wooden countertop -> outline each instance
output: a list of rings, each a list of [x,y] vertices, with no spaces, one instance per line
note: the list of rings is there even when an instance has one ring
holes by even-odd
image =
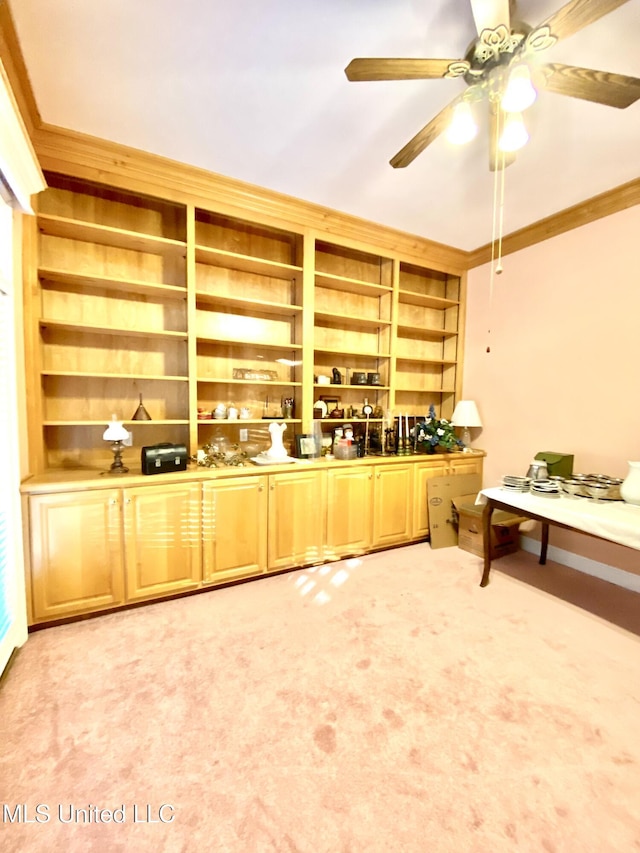
[[[185,471],[166,473],[158,475],[143,475],[140,468],[132,468],[125,474],[111,475],[99,469],[57,469],[25,478],[21,485],[21,493],[27,495],[74,491],[89,489],[106,489],[198,481],[262,474],[284,473],[302,469],[319,471],[347,467],[426,462],[443,458],[483,457],[487,454],[482,449],[446,454],[416,454],[380,456],[369,456],[352,460],[327,459],[323,457],[317,460],[297,460],[292,463],[277,464],[265,466],[249,462],[243,466],[234,466],[210,468],[190,463]]]

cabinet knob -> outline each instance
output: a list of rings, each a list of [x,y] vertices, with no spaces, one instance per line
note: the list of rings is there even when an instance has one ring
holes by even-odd
[[[130,499],[129,497],[125,499],[125,504],[130,504],[131,502],[131,497]]]
[[[373,477],[374,476],[370,473],[368,476],[369,479],[372,479]]]
[[[263,484],[260,484],[258,490],[260,492],[261,492],[265,489],[264,488]]]
[[[377,474],[377,479],[380,479],[381,475],[381,474],[379,471]]]

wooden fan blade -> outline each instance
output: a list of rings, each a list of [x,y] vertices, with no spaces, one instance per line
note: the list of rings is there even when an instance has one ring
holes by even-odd
[[[456,99],[449,104],[437,115],[421,130],[390,160],[390,164],[395,168],[403,168],[408,165],[446,129],[451,120],[453,111],[458,99]]]
[[[540,26],[548,26],[552,35],[559,39],[566,38],[625,4],[629,0],[571,0],[567,4],[543,22]]]
[[[417,79],[432,79],[444,77],[451,63],[461,61],[453,59],[422,59],[400,58],[359,58],[352,60],[345,69],[345,74],[350,81],[371,81]]]
[[[494,29],[501,25],[505,25],[508,31],[510,28],[510,4],[509,0],[470,0],[472,12],[478,35],[485,29]]]
[[[618,74],[556,63],[549,63],[542,66],[543,74],[551,73],[546,82],[546,89],[556,93],[586,100],[622,109],[626,108],[640,98],[640,79]]]
[[[515,162],[516,152],[503,152],[498,149],[499,131],[502,129],[499,127],[500,119],[504,120],[504,115],[500,113],[500,109],[499,104],[489,101],[490,115],[490,156],[489,165],[490,171],[499,171]]]

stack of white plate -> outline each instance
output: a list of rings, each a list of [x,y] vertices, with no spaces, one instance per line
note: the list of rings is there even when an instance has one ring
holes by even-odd
[[[560,490],[557,482],[546,479],[541,479],[539,480],[532,480],[530,487],[530,491],[535,494],[547,497],[560,497]]]
[[[503,475],[502,486],[507,491],[524,493],[530,491],[531,478],[512,475]]]

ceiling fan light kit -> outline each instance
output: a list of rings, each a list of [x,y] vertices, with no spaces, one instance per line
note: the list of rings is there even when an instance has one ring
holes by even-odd
[[[501,107],[504,112],[511,113],[521,113],[533,104],[537,97],[537,92],[532,83],[529,68],[523,64],[514,66],[510,73],[507,85],[501,100]]]
[[[525,125],[521,114],[516,112],[508,114],[505,120],[503,130],[498,143],[499,150],[505,152],[514,152],[519,150],[529,141],[529,135]]]
[[[540,78],[549,92],[624,109],[640,98],[640,79],[614,73],[556,63],[538,63],[538,56],[561,40],[568,37],[625,4],[629,0],[570,0],[536,28],[522,22],[515,9],[515,0],[469,0],[478,34],[462,59],[384,58],[362,58],[352,60],[344,71],[350,81],[421,79],[463,79],[468,87],[462,99],[458,96],[425,125],[389,162],[395,168],[405,168],[441,134],[458,143],[472,140],[469,99],[485,98],[489,103],[491,120],[490,170],[503,169],[513,161],[513,155],[499,158],[496,152],[500,137],[496,131],[504,121],[505,131],[511,114],[520,114],[535,101],[537,93],[531,79],[530,65],[535,59]],[[513,126],[520,148],[529,138],[520,116]],[[466,126],[466,133],[457,128],[449,130],[451,125]],[[518,148],[510,147],[501,149],[512,153]]]
[[[467,101],[461,101],[455,107],[452,119],[446,131],[446,137],[449,142],[456,145],[462,145],[471,141],[477,135],[478,127],[473,116],[470,105]]]

